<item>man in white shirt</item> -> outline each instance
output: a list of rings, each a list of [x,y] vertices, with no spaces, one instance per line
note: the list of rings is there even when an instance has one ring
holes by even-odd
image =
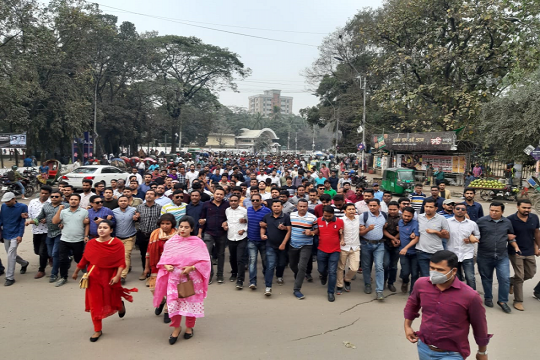
[[[341,218],[344,222],[343,244],[341,242],[341,250],[338,265],[336,291],[336,295],[341,295],[343,291],[349,292],[351,289],[351,282],[359,267],[360,257],[360,243],[359,232],[360,226],[359,217],[356,213],[355,204],[349,203],[344,206],[345,216]],[[344,274],[346,266],[348,265],[349,270]]]
[[[447,219],[448,223],[450,235],[447,246],[450,251],[454,252],[457,256],[459,261],[457,267],[458,270],[457,275],[460,281],[466,281],[467,285],[476,290],[474,263],[474,257],[476,248],[475,244],[479,242],[480,236],[478,225],[473,221],[466,218],[467,212],[466,204],[457,204],[454,209],[454,217]]]
[[[247,245],[247,209],[243,207],[239,206],[240,197],[234,194],[229,197],[229,203],[230,207],[225,210],[225,213],[227,220],[223,225],[227,233],[230,257],[230,262],[232,273],[229,280],[232,282],[236,281],[236,288],[239,290],[243,288],[243,284],[245,277],[245,262],[244,255]]]
[[[192,188],[193,180],[198,179],[199,173],[198,171],[195,171],[195,167],[192,163],[190,166],[190,171],[186,173],[185,177],[189,182],[189,189],[191,189]]]
[[[356,209],[358,214],[362,214],[365,212],[369,211],[368,203],[369,201],[370,200],[374,198],[374,194],[373,190],[369,189],[365,189],[367,190],[364,190],[363,195],[364,199],[357,202],[355,204]]]
[[[144,183],[143,178],[139,173],[137,168],[135,167],[134,166],[131,170],[132,172],[133,173],[129,174],[125,180],[126,183],[128,184],[131,182],[129,181],[132,176],[136,176],[138,184],[140,185]]]

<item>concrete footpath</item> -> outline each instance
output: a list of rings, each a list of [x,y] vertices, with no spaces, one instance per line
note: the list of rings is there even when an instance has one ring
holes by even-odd
[[[292,273],[288,268],[285,273],[285,286],[274,284],[272,297],[264,297],[264,280],[259,266],[258,290],[236,290],[233,283],[226,281],[230,269],[227,256],[225,284],[211,284],[205,306],[206,317],[197,321],[195,335],[191,340],[184,340],[182,336],[173,347],[167,343],[172,329],[162,322],[162,316],[155,316],[150,291],[137,279],[142,270],[137,250],[134,250],[133,271],[128,275],[127,288],[138,287],[133,303],[126,303],[128,315],[122,320],[115,315],[103,321],[104,334],[98,342],[92,344],[88,340],[93,331],[90,315],[84,312],[84,291],[78,288],[78,282],[71,280],[63,287],[55,288],[46,277],[38,280],[32,279],[37,271],[38,257],[33,254],[31,230],[28,226],[18,254],[31,262],[26,275],[19,275],[20,265],[16,270],[16,283],[10,287],[3,287],[4,277],[0,277],[0,341],[3,359],[110,359],[169,359],[175,357],[189,359],[417,359],[416,347],[406,340],[403,331],[403,309],[407,298],[406,294],[385,292],[386,299],[382,302],[374,301],[374,295],[364,295],[362,275],[352,282],[352,291],[336,297],[334,304],[327,301],[326,288],[319,283],[315,265],[313,283],[304,283],[305,300],[296,300],[292,294]],[[487,310],[489,332],[495,334],[488,348],[490,359],[512,359],[529,360],[538,359],[534,346],[537,339],[540,314],[540,302],[532,298],[532,289],[540,279],[539,275],[525,283],[525,312],[503,313],[498,306]],[[471,332],[472,360],[477,349]],[[507,216],[515,211],[515,205],[508,205]],[[6,266],[6,255],[2,248],[0,257]],[[477,274],[478,290],[483,291]],[[418,330],[420,323],[418,319],[413,326]],[[495,279],[494,294],[498,290]],[[349,342],[351,347],[346,347],[344,342]],[[398,291],[401,284],[398,279],[397,285]]]

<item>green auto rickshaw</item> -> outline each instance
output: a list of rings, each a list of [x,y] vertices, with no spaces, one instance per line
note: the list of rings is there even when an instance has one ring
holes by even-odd
[[[391,192],[398,195],[413,193],[415,179],[414,176],[414,170],[406,168],[388,168],[383,172],[382,185],[381,183],[382,190]]]

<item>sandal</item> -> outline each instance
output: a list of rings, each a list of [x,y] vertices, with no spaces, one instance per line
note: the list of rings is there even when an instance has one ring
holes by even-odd
[[[99,331],[99,336],[95,337],[91,336],[93,337],[90,337],[90,342],[97,342],[98,340],[102,335],[103,334],[102,331]]]
[[[185,340],[192,338],[194,335],[194,330],[192,327],[191,332],[192,333],[184,333],[184,339],[187,339]]]
[[[164,300],[160,305],[159,307],[155,308],[155,315],[158,316],[161,314],[166,303]]]

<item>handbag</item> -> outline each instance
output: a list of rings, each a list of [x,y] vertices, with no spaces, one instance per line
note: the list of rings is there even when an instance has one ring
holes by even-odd
[[[89,280],[89,276],[93,269],[94,269],[95,265],[93,265],[89,272],[85,273],[82,277],[79,283],[79,287],[82,289],[86,289],[88,288]]]
[[[190,279],[189,274],[185,274],[188,280],[185,282],[179,282],[177,286],[178,296],[178,298],[186,298],[195,295],[194,284],[193,286],[193,281]]]

